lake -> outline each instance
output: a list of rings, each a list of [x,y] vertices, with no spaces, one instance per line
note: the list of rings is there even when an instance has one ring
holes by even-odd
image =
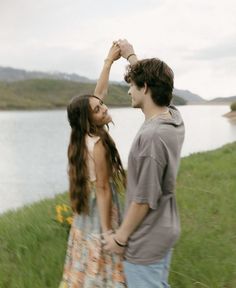
[[[59,111],[14,111],[10,112],[4,111],[0,112],[0,213],[47,197],[52,197],[57,193],[66,191],[68,186],[67,173],[67,147],[69,139],[70,129],[67,119],[66,111],[61,110]],[[187,106],[178,106],[184,120],[186,129],[186,136],[182,152],[183,157],[195,152],[211,150],[230,142],[236,141],[236,124],[221,116],[230,110],[228,106]],[[143,114],[140,110],[131,108],[116,108],[110,110],[115,125],[110,124],[110,132],[116,143],[125,167],[127,166],[127,158],[132,141],[137,131],[144,120]]]

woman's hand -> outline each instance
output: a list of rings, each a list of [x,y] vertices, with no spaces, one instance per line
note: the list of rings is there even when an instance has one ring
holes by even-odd
[[[108,92],[108,84],[110,72],[111,67],[113,62],[117,60],[121,57],[120,52],[120,48],[117,42],[115,41],[114,41],[112,46],[110,49],[106,59],[104,60],[103,67],[95,88],[94,93],[94,94],[102,100],[105,98]]]
[[[108,59],[112,61],[112,62],[118,60],[121,56],[120,52],[120,48],[117,42],[115,41],[114,40],[113,44],[110,49],[106,59]]]

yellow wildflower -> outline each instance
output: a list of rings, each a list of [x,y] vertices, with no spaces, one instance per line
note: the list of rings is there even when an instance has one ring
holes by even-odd
[[[63,209],[66,213],[69,209],[69,206],[64,204],[62,205],[63,207]]]
[[[69,224],[71,225],[73,220],[73,217],[67,217],[66,220],[68,223]]]
[[[61,205],[56,205],[56,210],[57,214],[61,214],[62,209]]]
[[[56,219],[58,222],[63,223],[63,216],[61,214],[57,214]]]

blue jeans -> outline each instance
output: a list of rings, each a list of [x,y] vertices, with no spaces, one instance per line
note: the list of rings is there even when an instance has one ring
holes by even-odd
[[[167,254],[163,259],[156,263],[147,265],[135,264],[125,261],[124,262],[124,269],[127,282],[128,286],[128,288],[171,288],[168,284],[168,277],[171,258],[172,251],[171,251],[167,253]]]

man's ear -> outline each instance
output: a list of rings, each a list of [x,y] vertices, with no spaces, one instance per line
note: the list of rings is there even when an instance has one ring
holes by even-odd
[[[148,90],[148,87],[145,81],[144,86],[144,94],[147,94]]]

